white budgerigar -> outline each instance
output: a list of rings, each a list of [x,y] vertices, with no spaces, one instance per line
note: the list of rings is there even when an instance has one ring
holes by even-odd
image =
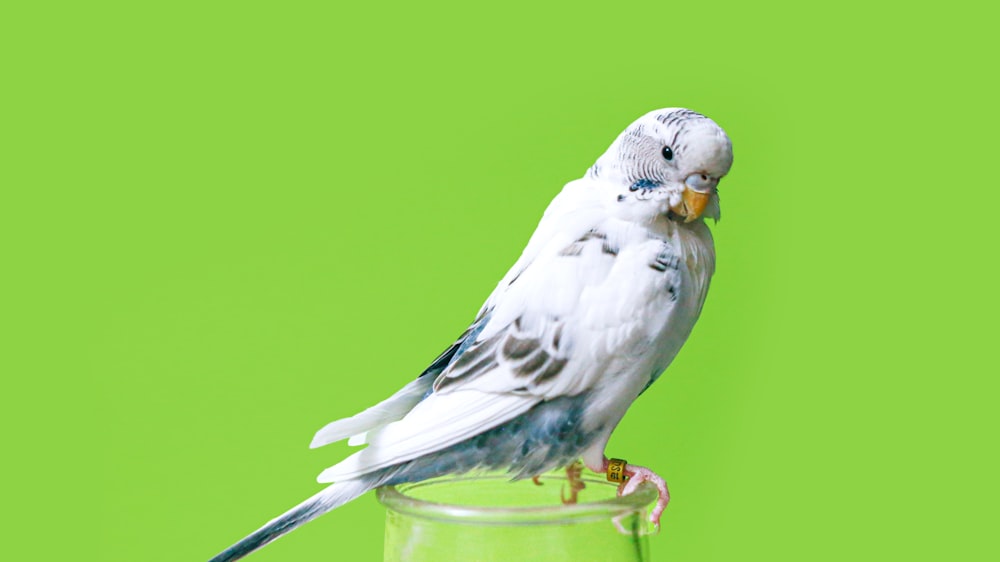
[[[296,527],[377,487],[475,470],[504,470],[516,478],[527,478],[582,460],[590,470],[607,472],[610,480],[624,472],[620,493],[629,494],[642,481],[654,482],[661,494],[650,518],[657,524],[669,498],[664,480],[648,469],[605,457],[606,442],[632,402],[664,371],[687,339],[703,305],[715,265],[713,239],[703,217],[719,218],[718,184],[733,162],[731,143],[724,131],[710,119],[689,109],[669,108],[648,113],[629,126],[581,178],[567,184],[549,206],[519,259],[493,291],[470,327],[417,378],[388,399],[352,417],[329,423],[314,436],[312,448],[347,438],[366,447],[320,474],[319,481],[331,485],[213,558],[211,562],[237,560]]]

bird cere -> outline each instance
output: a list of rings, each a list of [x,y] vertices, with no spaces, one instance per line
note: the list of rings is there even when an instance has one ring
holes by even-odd
[[[725,132],[712,120],[689,109],[671,108],[650,112],[628,126],[580,179],[569,182],[549,205],[523,253],[493,291],[468,329],[415,379],[387,399],[350,418],[334,421],[319,430],[311,442],[312,449],[344,439],[366,447],[321,473],[317,481],[331,485],[212,558],[210,562],[235,561],[305,523],[376,488],[476,470],[503,470],[517,480],[578,463],[619,483],[618,495],[627,495],[648,480],[660,493],[649,519],[657,526],[670,497],[665,481],[650,469],[604,455],[610,435],[634,400],[666,369],[689,335],[701,311],[715,267],[713,237],[703,218],[719,219],[718,182],[732,167],[732,146]]]

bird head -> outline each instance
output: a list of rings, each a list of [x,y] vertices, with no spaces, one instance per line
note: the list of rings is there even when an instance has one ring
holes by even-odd
[[[731,142],[722,128],[709,118],[688,109],[670,108],[649,112],[630,125],[588,171],[587,177],[596,180],[610,192],[621,214],[633,219],[655,220],[660,214],[681,222],[691,222],[705,216],[718,220],[720,214],[717,188],[720,180],[730,169],[733,159]]]

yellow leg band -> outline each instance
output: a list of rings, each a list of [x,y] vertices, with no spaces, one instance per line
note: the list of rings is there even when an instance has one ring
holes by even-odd
[[[607,480],[611,482],[620,483],[625,482],[628,478],[624,471],[628,461],[621,459],[611,459],[608,461],[607,472]]]

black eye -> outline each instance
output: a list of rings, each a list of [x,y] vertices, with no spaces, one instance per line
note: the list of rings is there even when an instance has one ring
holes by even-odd
[[[665,146],[662,150],[661,152],[663,156],[667,161],[671,161],[672,160],[674,156],[673,151],[670,146]]]

